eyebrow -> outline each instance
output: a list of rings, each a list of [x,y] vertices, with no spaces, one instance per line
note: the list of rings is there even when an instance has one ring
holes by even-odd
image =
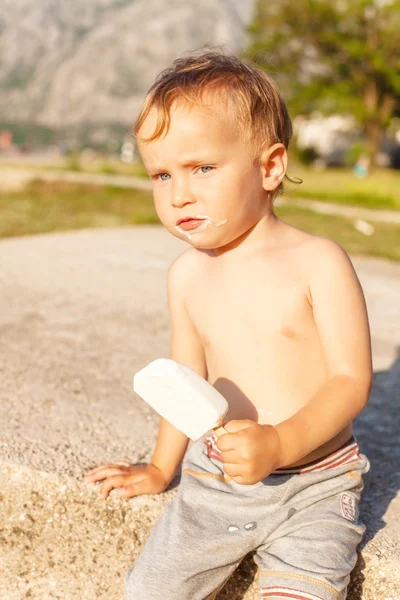
[[[211,157],[214,159],[210,161],[210,157],[200,156],[195,156],[191,157],[188,157],[183,160],[179,162],[179,166],[185,167],[202,164],[203,165],[209,165],[214,164],[219,161],[217,161],[217,157]],[[148,165],[147,170],[154,172],[163,172],[169,170],[164,167],[156,165]]]

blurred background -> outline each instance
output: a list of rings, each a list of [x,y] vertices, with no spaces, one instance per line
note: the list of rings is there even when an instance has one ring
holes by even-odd
[[[400,378],[400,0],[0,0],[0,496],[0,591],[1,600],[42,599],[122,600],[122,576],[131,565],[169,493],[127,507],[117,496],[105,504],[96,498],[97,491],[82,481],[83,473],[94,466],[123,459],[133,463],[150,461],[158,426],[156,414],[132,392],[132,374],[155,358],[169,355],[170,333],[165,283],[168,267],[186,245],[160,228],[153,206],[150,183],[135,148],[131,127],[145,94],[157,74],[179,56],[213,45],[255,62],[277,80],[293,118],[295,134],[290,147],[290,164],[284,194],[276,200],[276,213],[286,221],[309,232],[334,239],[350,253],[366,296],[372,334],[374,385],[368,407],[356,421],[356,433],[372,464],[364,508],[368,536],[348,596],[349,600],[398,600],[400,587],[399,402]],[[248,560],[219,597],[232,600],[257,598],[254,564]]]
[[[303,183],[287,183],[284,196],[277,201],[277,212],[288,221],[311,232],[336,239],[350,252],[400,260],[400,0],[297,0],[123,0],[70,0],[66,3],[59,0],[0,0],[0,237],[59,230],[158,222],[152,206],[150,186],[131,137],[131,127],[146,92],[157,74],[179,56],[212,45],[255,62],[277,80],[293,117],[295,134],[290,150],[289,175]]]

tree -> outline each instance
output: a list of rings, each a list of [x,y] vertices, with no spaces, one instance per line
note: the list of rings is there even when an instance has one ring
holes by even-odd
[[[274,74],[284,93],[290,107],[294,113],[308,113],[317,109],[325,113],[350,112],[365,129],[372,163],[373,163],[392,115],[400,104],[400,0],[258,0],[254,20],[249,29],[250,44],[245,54],[263,68]]]

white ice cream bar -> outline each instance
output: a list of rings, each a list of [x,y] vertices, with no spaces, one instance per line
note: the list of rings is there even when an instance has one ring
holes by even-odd
[[[220,426],[228,410],[228,404],[225,398],[209,383],[191,368],[169,359],[160,358],[154,361],[136,373],[134,377],[133,386],[136,393],[164,418],[193,440],[197,440],[210,430]]]

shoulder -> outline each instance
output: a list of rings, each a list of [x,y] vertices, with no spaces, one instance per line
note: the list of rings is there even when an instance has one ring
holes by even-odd
[[[317,294],[321,297],[336,295],[338,293],[349,292],[349,290],[359,288],[360,284],[356,273],[352,263],[347,253],[339,244],[332,240],[316,236],[312,236],[302,244],[300,261],[301,260],[303,272],[305,272],[309,291],[311,296],[315,298]]]
[[[194,248],[189,248],[177,257],[171,264],[168,270],[168,277],[167,275],[168,287],[172,290],[178,290],[182,291],[193,279],[201,268],[202,260],[201,252],[200,252]]]
[[[298,257],[310,274],[324,270],[333,268],[338,269],[342,268],[345,269],[352,268],[352,263],[347,253],[339,244],[332,240],[327,238],[307,234],[298,247]]]
[[[342,247],[337,243],[330,239],[312,234],[303,230],[288,226],[289,235],[287,237],[287,248],[291,266],[296,269],[296,272],[303,275],[307,279],[318,273],[322,270],[325,272],[334,269],[352,269],[352,264],[350,258]]]
[[[304,249],[312,254],[319,255],[320,252],[324,256],[333,258],[341,256],[347,256],[345,250],[336,242],[332,240],[327,238],[309,234],[304,241]]]
[[[283,222],[284,229],[282,237],[284,242],[283,249],[288,251],[290,257],[301,261],[305,259],[308,261],[317,262],[322,259],[339,259],[340,257],[349,259],[343,248],[337,243],[331,239],[316,235]]]
[[[168,272],[168,276],[173,278],[188,275],[195,267],[196,269],[200,268],[201,258],[201,252],[194,248],[188,248],[176,258],[174,260],[169,267]]]

